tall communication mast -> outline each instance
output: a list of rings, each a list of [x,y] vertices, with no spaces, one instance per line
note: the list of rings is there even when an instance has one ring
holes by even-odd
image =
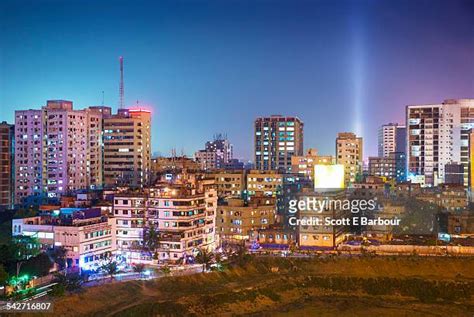
[[[119,59],[120,65],[120,77],[119,96],[119,109],[122,109],[124,106],[124,89],[123,70],[123,58],[121,55]]]

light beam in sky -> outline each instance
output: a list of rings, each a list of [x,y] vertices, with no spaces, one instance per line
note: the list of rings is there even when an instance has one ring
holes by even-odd
[[[359,136],[364,137],[364,124],[363,120],[364,116],[364,108],[367,102],[366,97],[366,57],[363,27],[362,28],[361,17],[357,12],[353,18],[351,27],[352,29],[352,79],[353,125],[354,132]]]

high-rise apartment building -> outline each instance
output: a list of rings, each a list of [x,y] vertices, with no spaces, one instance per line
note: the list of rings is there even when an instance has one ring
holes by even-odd
[[[233,147],[227,138],[227,137],[221,134],[217,134],[214,138],[214,140],[206,142],[205,149],[199,151],[195,153],[195,157],[197,161],[201,164],[201,168],[204,170],[221,169],[225,168],[226,164],[230,163],[233,158]]]
[[[143,187],[149,183],[151,175],[151,115],[150,111],[141,109],[119,109],[117,114],[103,117],[104,131],[103,137],[104,143],[104,157],[103,161],[104,171],[104,180],[105,186],[111,187],[116,186]]]
[[[407,162],[409,177],[423,177],[426,185],[431,186],[444,183],[445,179],[445,165],[452,163],[460,163],[465,166],[464,185],[468,185],[468,178],[467,167],[469,163],[469,131],[474,125],[474,99],[449,99],[440,104],[410,105],[406,106],[407,142]]]
[[[360,177],[362,173],[363,163],[363,142],[362,137],[357,137],[354,133],[348,132],[339,133],[336,139],[336,163],[344,165],[344,181],[346,186],[350,185],[356,181],[358,177]]]
[[[1,122],[0,125],[0,211],[6,208],[10,208],[13,206],[14,198],[14,126],[5,122]]]
[[[293,155],[303,156],[303,123],[298,117],[285,117],[278,115],[273,115],[270,117],[261,117],[256,119],[254,124],[255,148],[255,168],[258,170],[280,170],[284,172],[291,172],[292,167],[291,158]]]
[[[47,105],[40,110],[21,110],[15,112],[15,192],[16,202],[21,202],[26,198],[40,198],[44,197],[53,198],[59,198],[61,194],[80,189],[97,188],[102,185],[101,153],[102,149],[101,132],[101,114],[88,109],[74,111],[72,102],[64,100],[48,100]]]
[[[28,197],[36,197],[40,198],[44,196],[46,191],[43,182],[45,170],[44,161],[44,153],[43,148],[45,143],[44,136],[45,138],[43,114],[43,110],[20,110],[15,112],[15,202],[19,203]]]
[[[390,123],[380,126],[378,134],[378,157],[388,157],[391,153],[395,152],[406,153],[406,127],[395,123]]]

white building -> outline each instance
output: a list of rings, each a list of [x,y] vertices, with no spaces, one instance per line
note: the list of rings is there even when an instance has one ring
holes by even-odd
[[[23,110],[15,112],[15,178],[16,202],[20,203],[23,199],[31,196],[55,198],[59,198],[61,194],[75,190],[102,187],[102,124],[101,113],[87,109],[83,110],[73,110],[72,102],[63,100],[48,100],[46,106],[39,110]]]
[[[146,195],[134,194],[122,194],[114,196],[113,213],[113,220],[116,226],[116,232],[118,253],[127,258],[132,260],[143,260],[143,233],[148,215],[148,199]]]
[[[193,256],[202,248],[212,250],[216,247],[215,234],[215,216],[217,205],[217,191],[213,188],[208,188],[204,190],[190,189],[185,186],[165,184],[150,189],[148,195],[141,195],[132,193],[116,195],[114,199],[114,210],[113,214],[117,229],[117,239],[118,253],[127,258],[130,262],[147,260],[149,256],[146,251],[158,254],[158,261],[175,262],[184,262],[188,257]],[[147,250],[144,246],[144,236],[146,232],[153,225],[160,235],[160,247],[155,250]]]
[[[24,198],[31,196],[42,196],[45,190],[43,183],[44,163],[43,147],[44,145],[44,123],[42,110],[15,111],[15,194],[15,202],[18,203]]]
[[[105,259],[111,255],[116,251],[115,224],[112,220],[102,216],[99,208],[86,209],[76,208],[62,208],[50,215],[25,218],[12,220],[12,236],[21,235],[36,237],[44,247],[57,246],[63,246],[67,251],[66,260],[68,268],[75,268],[85,270],[94,270],[98,269]]]
[[[412,178],[418,175],[423,175],[427,186],[435,186],[444,182],[445,176],[445,165],[449,163],[460,163],[464,165],[465,174],[464,179],[465,186],[468,182],[468,172],[469,156],[468,145],[469,129],[474,128],[474,99],[449,99],[440,104],[414,105],[407,106],[406,111],[407,137],[407,157],[408,177]]]
[[[378,157],[389,157],[391,153],[397,152],[401,152],[405,153],[406,135],[406,127],[395,123],[390,123],[382,125],[379,129],[378,136]]]

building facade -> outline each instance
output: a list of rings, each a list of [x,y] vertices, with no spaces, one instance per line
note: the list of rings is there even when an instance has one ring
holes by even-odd
[[[196,162],[197,160],[201,165],[201,169],[206,170],[218,169],[222,169],[233,160],[233,147],[225,135],[216,134],[213,141],[206,142],[205,149],[195,153]]]
[[[67,250],[66,257],[67,267],[85,270],[97,270],[116,250],[115,225],[113,219],[101,215],[100,208],[83,209],[79,208],[62,208],[58,210],[56,215],[46,215],[12,220],[12,236],[22,235],[36,237],[43,246],[58,246],[63,247]]]
[[[201,247],[212,251],[216,247],[215,232],[215,222],[217,203],[217,193],[215,189],[207,187],[203,190],[193,189],[183,185],[162,184],[152,188],[144,194],[127,193],[116,195],[114,199],[114,210],[113,215],[117,228],[117,243],[118,253],[131,261],[149,260],[150,254],[155,255],[157,260],[164,262],[182,263],[187,261],[189,257],[194,257]],[[144,238],[152,226],[156,229],[159,235],[159,246],[154,250],[145,250]]]
[[[405,153],[397,152],[392,152],[386,157],[369,157],[369,167],[368,171],[370,176],[374,176],[383,177],[390,179],[396,180],[396,182],[402,182],[406,181],[406,175],[405,171],[406,167],[406,158]]]
[[[137,188],[141,188],[149,184],[151,176],[151,111],[140,109],[119,109],[117,114],[105,117],[103,121],[104,127],[104,157],[103,161],[104,171],[104,182],[106,187],[123,186]]]
[[[347,132],[343,132],[338,134],[336,141],[336,163],[344,165],[344,180],[346,187],[353,183],[362,175],[363,161],[363,142],[362,137],[358,137],[353,133]]]
[[[407,141],[407,165],[409,176],[415,177],[420,176],[424,177],[424,181],[427,186],[435,186],[445,182],[445,164],[458,163],[465,165],[464,183],[467,187],[468,181],[467,167],[469,163],[469,131],[474,125],[474,99],[449,99],[440,104],[410,105],[406,107]]]
[[[246,188],[246,173],[243,169],[242,171],[223,171],[210,174],[210,177],[214,178],[217,190],[218,198],[233,197],[239,197],[243,195]]]
[[[153,188],[150,195],[148,218],[148,224],[153,224],[158,228],[160,235],[160,246],[158,249],[158,259],[161,261],[177,263],[176,262],[187,263],[189,259],[194,257],[202,248],[212,252],[216,247],[215,232],[215,222],[217,203],[217,192],[213,189],[209,189],[201,192],[194,189],[190,190],[184,187],[175,187],[161,187]]]
[[[216,232],[219,236],[221,242],[227,242],[231,243],[250,239],[252,231],[262,229],[268,228],[276,222],[276,202],[275,198],[258,196],[254,196],[249,201],[241,198],[229,198],[218,204],[216,222]]]
[[[15,112],[15,200],[18,204],[27,198],[39,198],[43,197],[58,199],[63,194],[77,190],[98,188],[102,186],[102,168],[101,113],[97,113],[88,109],[74,111],[72,102],[64,100],[48,100],[47,105],[40,110],[21,110]]]
[[[308,149],[306,154],[303,156],[294,156],[291,158],[292,166],[292,173],[294,173],[311,180],[314,180],[314,165],[330,165],[335,163],[335,158],[332,156],[322,156],[318,154],[316,149]]]
[[[297,219],[307,221],[296,226],[297,239],[300,249],[331,249],[343,242],[349,230],[348,226],[340,224],[330,225],[325,225],[325,218],[329,217],[333,219],[349,217],[350,211],[343,210],[335,204],[330,204],[323,210],[314,210],[314,205],[306,204],[305,208],[299,210],[297,214]],[[296,195],[300,201],[315,200],[324,200],[328,199],[334,201],[346,199],[344,191],[319,193],[310,191],[304,191]],[[320,224],[310,221],[318,218]]]
[[[281,190],[284,180],[284,175],[276,171],[270,171],[250,170],[247,175],[247,191],[249,196],[258,195],[276,197],[277,193]]]
[[[14,201],[14,161],[15,163],[14,154],[14,126],[1,121],[0,126],[0,210],[13,207]]]
[[[378,157],[388,157],[391,153],[395,152],[406,153],[406,127],[395,123],[390,123],[380,126],[378,133]]]
[[[284,172],[291,172],[292,165],[291,161],[291,157],[295,155],[299,156],[303,156],[303,123],[298,117],[286,117],[275,115],[270,117],[261,117],[256,119],[254,125],[255,146],[254,150],[255,158],[255,169],[260,170],[280,170]]]

